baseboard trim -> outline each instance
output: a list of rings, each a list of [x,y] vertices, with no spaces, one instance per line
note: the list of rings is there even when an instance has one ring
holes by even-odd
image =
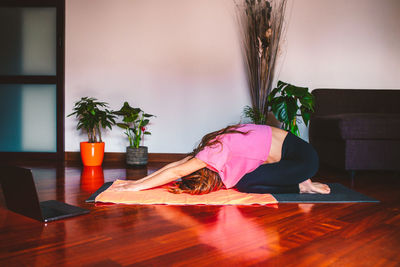
[[[176,161],[181,159],[185,157],[187,154],[181,153],[149,153],[148,156],[148,161],[151,162],[159,162],[164,163]],[[125,163],[126,153],[122,152],[105,152],[103,162],[108,163]],[[81,160],[80,156],[80,152],[65,152],[65,161],[68,162],[80,162]]]

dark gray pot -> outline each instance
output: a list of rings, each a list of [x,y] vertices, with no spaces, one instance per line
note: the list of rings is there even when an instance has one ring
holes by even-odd
[[[137,166],[142,166],[147,164],[148,162],[148,148],[144,146],[140,146],[139,148],[129,147],[127,147],[126,152],[126,162],[128,165]]]

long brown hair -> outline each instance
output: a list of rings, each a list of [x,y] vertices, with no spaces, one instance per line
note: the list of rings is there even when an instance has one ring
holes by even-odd
[[[219,190],[220,188],[225,187],[218,173],[207,168],[203,168],[183,177],[182,177],[181,181],[176,181],[173,185],[169,187],[169,191],[173,193],[183,193],[196,194],[196,195],[209,193],[213,191]],[[236,129],[241,125],[232,125],[225,128],[208,134],[204,136],[199,144],[189,155],[190,156],[194,157],[207,146],[214,146],[219,144],[222,150],[222,144],[218,137],[220,135],[236,133],[241,134],[246,134],[249,132],[243,132]]]

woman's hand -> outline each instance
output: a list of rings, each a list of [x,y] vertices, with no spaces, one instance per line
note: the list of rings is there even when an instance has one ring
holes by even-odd
[[[114,191],[139,191],[143,189],[140,186],[140,182],[138,181],[120,181],[118,184],[112,185],[111,189]]]

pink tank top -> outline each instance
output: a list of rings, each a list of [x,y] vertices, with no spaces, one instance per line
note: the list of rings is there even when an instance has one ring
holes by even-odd
[[[270,126],[265,125],[243,124],[236,130],[249,133],[245,135],[238,133],[234,133],[218,136],[217,138],[223,145],[217,144],[210,147],[206,147],[195,156],[196,158],[201,160],[207,164],[207,168],[217,172],[220,176],[226,188],[233,188],[239,180],[246,174],[253,171],[267,160],[270,151],[272,135]]]

